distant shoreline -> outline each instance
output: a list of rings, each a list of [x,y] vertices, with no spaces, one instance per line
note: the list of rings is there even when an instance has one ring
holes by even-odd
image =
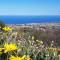
[[[12,26],[34,26],[38,25],[39,27],[39,25],[44,26],[60,26],[60,22],[58,23],[33,23],[21,24],[7,24],[5,25]]]

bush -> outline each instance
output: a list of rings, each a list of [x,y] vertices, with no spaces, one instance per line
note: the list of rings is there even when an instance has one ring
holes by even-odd
[[[0,21],[0,29],[1,31],[4,26],[5,28],[5,23],[1,20]]]

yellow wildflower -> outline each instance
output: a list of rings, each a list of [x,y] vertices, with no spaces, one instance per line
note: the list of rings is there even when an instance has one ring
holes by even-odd
[[[13,56],[12,56],[8,59],[13,60],[24,60],[26,56],[27,55],[23,55],[23,57]]]
[[[11,60],[21,60],[21,58],[17,56],[12,56],[8,59]]]
[[[9,43],[11,44],[6,43],[4,44],[5,52],[5,53],[9,51],[12,51],[17,49],[17,48],[16,44]]]
[[[3,30],[6,31],[11,31],[13,29],[10,27],[4,27]]]
[[[27,60],[31,60],[30,56],[28,55],[26,59]]]
[[[26,60],[31,60],[28,56]]]

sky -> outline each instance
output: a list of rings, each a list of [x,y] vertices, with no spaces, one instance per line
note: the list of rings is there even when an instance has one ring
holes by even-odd
[[[60,0],[0,0],[0,15],[60,15]]]

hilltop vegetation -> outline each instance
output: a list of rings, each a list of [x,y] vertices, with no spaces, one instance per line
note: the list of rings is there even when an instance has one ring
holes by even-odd
[[[38,40],[42,40],[43,41],[45,45],[50,46],[51,42],[54,41],[54,45],[57,47],[60,47],[60,30],[59,29],[55,30],[57,29],[53,29],[49,30],[51,29],[46,29],[46,31],[44,31],[40,29],[39,30],[32,28],[22,28],[18,31],[26,33],[29,37],[30,34],[30,36],[34,36],[35,38],[34,37],[35,42],[38,38]]]
[[[59,41],[60,37],[60,33],[59,29],[55,30],[57,29],[51,29],[44,27],[39,28],[35,27],[37,28],[33,27],[22,26],[18,26],[14,25],[12,26],[8,25],[10,26],[6,25],[4,26],[6,27],[2,27],[2,30],[0,32],[0,59],[3,60],[60,60],[60,45]]]

